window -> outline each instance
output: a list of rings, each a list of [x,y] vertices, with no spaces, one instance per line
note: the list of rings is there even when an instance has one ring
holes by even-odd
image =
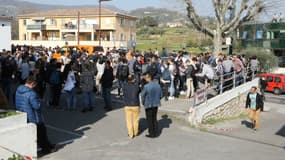
[[[27,24],[27,20],[23,20],[23,25],[26,26]]]
[[[122,27],[125,23],[125,19],[121,18],[120,17],[119,23]]]
[[[281,78],[280,77],[276,77],[275,80],[275,82],[280,83],[281,82]]]
[[[130,21],[130,26],[133,27],[134,25],[134,21]]]
[[[130,40],[133,41],[134,39],[134,35],[132,33],[130,36]]]
[[[263,31],[259,30],[261,31],[257,31],[256,34],[256,39],[263,39]]]
[[[273,77],[267,77],[267,82],[273,82]]]
[[[247,39],[247,31],[244,31],[242,37],[242,39]]]
[[[122,41],[126,40],[123,38],[125,38],[124,34],[121,34],[120,36],[120,40]]]

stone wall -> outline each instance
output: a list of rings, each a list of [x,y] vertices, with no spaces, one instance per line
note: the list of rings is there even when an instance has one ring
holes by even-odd
[[[255,79],[242,85],[241,85],[236,88],[230,90],[225,92],[222,94],[212,98],[205,102],[194,108],[193,109],[191,113],[189,113],[189,119],[188,117],[189,122],[193,125],[198,125],[207,120],[211,119],[230,118],[238,116],[242,113],[244,112],[244,111],[246,96],[252,86],[258,86],[259,82],[258,78]]]
[[[203,116],[202,122],[207,122],[205,121],[211,120],[226,119],[232,117],[237,117],[241,115],[246,113],[246,111],[245,106],[247,93],[243,93],[235,98],[216,108],[207,113]]]

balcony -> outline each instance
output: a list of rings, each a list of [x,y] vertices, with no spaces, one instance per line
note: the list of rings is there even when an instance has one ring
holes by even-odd
[[[98,24],[92,24],[94,25],[88,24],[80,24],[80,30],[84,30],[93,31],[100,29],[99,28]],[[63,24],[61,28],[65,30],[77,30],[78,28],[77,24]],[[104,30],[116,30],[116,27],[114,23],[110,24],[102,24],[101,29]]]
[[[45,30],[46,29],[46,25],[40,24],[35,24],[33,25],[27,25],[27,30]]]

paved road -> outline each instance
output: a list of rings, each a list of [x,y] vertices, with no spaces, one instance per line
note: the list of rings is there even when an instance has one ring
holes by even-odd
[[[191,128],[185,124],[166,117],[159,119],[159,124],[161,131],[160,137],[153,139],[149,139],[144,136],[146,132],[146,124],[143,109],[141,115],[142,118],[140,124],[142,132],[137,138],[130,140],[127,136],[125,124],[124,111],[120,104],[115,104],[115,110],[107,113],[103,110],[103,101],[97,98],[97,107],[95,111],[85,114],[78,112],[55,111],[49,109],[45,110],[45,116],[48,126],[48,131],[50,138],[53,143],[59,143],[66,144],[57,152],[41,158],[45,160],[76,160],[80,159],[93,160],[150,160],[171,160],[175,159],[180,160],[187,160],[191,159],[200,160],[230,160],[251,160],[255,159],[262,160],[284,160],[285,154],[285,148],[268,145],[214,134],[199,131]]]

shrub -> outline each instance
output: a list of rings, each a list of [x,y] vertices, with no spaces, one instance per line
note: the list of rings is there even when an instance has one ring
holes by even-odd
[[[274,54],[272,51],[262,48],[248,48],[244,50],[241,53],[245,54],[246,58],[249,58],[253,56],[256,56],[260,63],[260,71],[263,72],[268,72],[272,71],[272,69],[278,66],[278,59]]]

